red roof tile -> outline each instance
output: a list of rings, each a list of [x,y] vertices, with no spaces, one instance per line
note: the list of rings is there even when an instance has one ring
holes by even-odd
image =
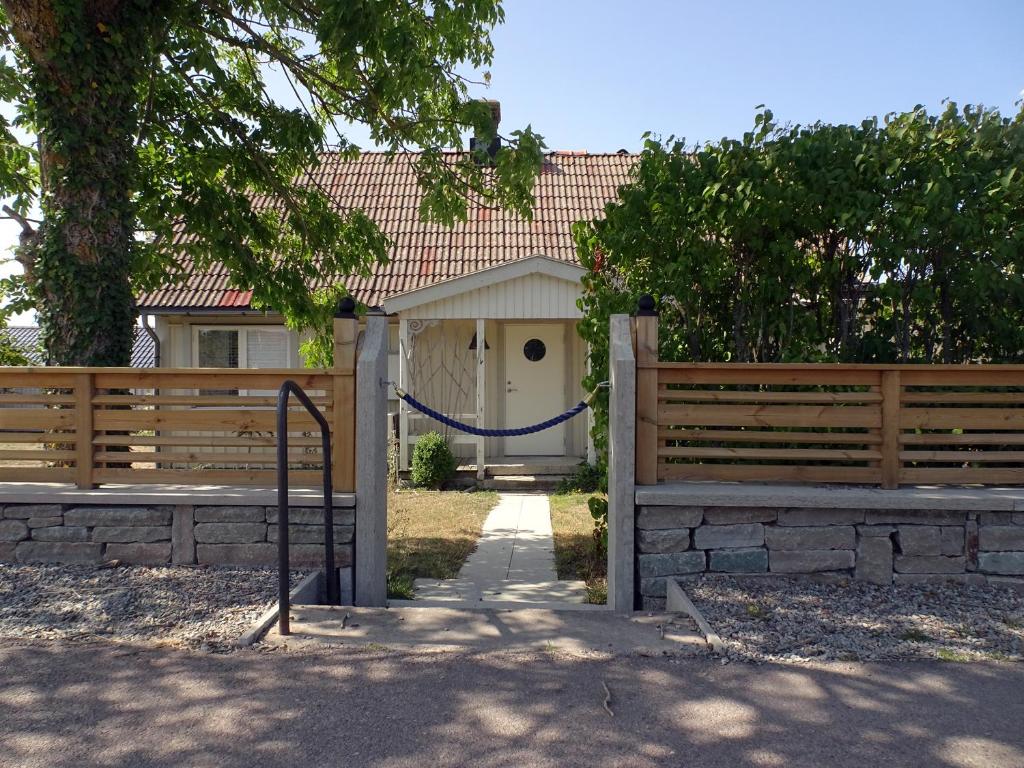
[[[355,160],[347,160],[328,154],[311,175],[343,211],[361,207],[392,241],[388,265],[375,265],[369,277],[341,278],[357,299],[369,306],[380,306],[385,297],[537,254],[574,263],[578,262],[570,228],[574,222],[600,215],[606,203],[616,198],[618,187],[627,182],[637,155],[558,152],[549,154],[534,189],[536,202],[532,222],[508,212],[471,202],[466,221],[449,228],[419,219],[420,193],[409,154],[365,153]],[[246,308],[253,292],[233,289],[223,266],[190,273],[185,264],[187,277],[139,297],[139,307],[150,311],[162,308]],[[448,155],[454,162],[459,153]]]

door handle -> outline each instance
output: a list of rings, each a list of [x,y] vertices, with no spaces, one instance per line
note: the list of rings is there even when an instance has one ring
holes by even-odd
[[[506,392],[509,393],[513,392],[518,391],[518,389],[513,387],[507,387]]]

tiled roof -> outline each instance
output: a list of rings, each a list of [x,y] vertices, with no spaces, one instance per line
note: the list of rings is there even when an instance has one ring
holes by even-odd
[[[43,351],[39,339],[40,329],[36,326],[13,326],[0,329],[0,333],[9,337],[15,346],[19,348],[32,365],[44,365]],[[156,348],[153,339],[140,327],[136,326],[131,361],[131,367],[138,368],[150,368],[156,366]]]
[[[535,187],[536,204],[532,222],[507,212],[470,203],[467,220],[449,228],[419,219],[419,206],[422,196],[413,171],[412,154],[364,153],[356,160],[345,160],[335,155],[325,156],[313,175],[342,211],[360,207],[393,242],[388,265],[377,265],[369,278],[354,277],[345,283],[357,299],[369,306],[380,306],[386,297],[515,260],[539,254],[573,263],[577,262],[571,231],[572,223],[600,215],[606,203],[616,198],[618,187],[626,183],[637,156],[628,154],[589,154],[582,152],[557,152],[549,154]],[[139,297],[139,308],[151,310],[162,308],[189,309],[194,308],[245,309],[252,293],[230,284],[225,268],[219,267],[203,272],[193,272],[184,279]],[[460,154],[450,153],[453,162]]]

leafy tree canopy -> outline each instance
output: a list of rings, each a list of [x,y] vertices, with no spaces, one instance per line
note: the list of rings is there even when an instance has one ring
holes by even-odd
[[[599,220],[577,224],[575,232],[582,262],[587,269],[581,333],[592,347],[592,385],[606,377],[608,318],[614,312],[633,312],[640,294],[655,295],[659,306],[661,359],[681,361],[1021,362],[1024,353],[1024,112],[1011,119],[987,109],[948,104],[941,114],[930,114],[923,108],[851,125],[779,126],[768,109],[756,115],[753,128],[741,138],[692,147],[672,138],[664,143],[649,137],[629,184]]]
[[[0,96],[17,118],[0,122],[0,188],[8,215],[21,221],[24,281],[6,287],[20,293],[20,308],[35,306],[51,362],[62,364],[128,364],[136,311],[132,292],[156,286],[188,261],[200,269],[222,262],[239,288],[253,289],[253,305],[281,311],[292,326],[325,329],[343,285],[312,297],[307,288],[317,275],[358,275],[386,256],[387,239],[361,211],[335,212],[327,192],[305,178],[326,148],[350,157],[359,150],[344,138],[345,123],[365,123],[376,143],[391,150],[423,149],[415,163],[424,193],[421,214],[449,224],[465,214],[467,193],[528,215],[532,205],[532,182],[541,165],[542,139],[528,128],[510,133],[492,164],[446,158],[438,148],[458,145],[467,127],[486,139],[496,131],[488,104],[469,97],[472,84],[461,72],[484,70],[493,56],[489,32],[504,16],[497,0],[0,0]],[[295,101],[282,104],[268,84],[283,82]],[[27,219],[35,204],[42,212],[41,223]],[[39,140],[25,145],[17,137],[26,133]]]

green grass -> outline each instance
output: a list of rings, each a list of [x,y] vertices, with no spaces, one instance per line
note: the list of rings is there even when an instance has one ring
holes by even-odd
[[[587,503],[592,494],[583,493],[555,494],[550,499],[550,505],[557,575],[560,580],[582,580],[587,584],[588,602],[596,604],[605,604],[607,600],[607,555],[593,537],[594,525]]]
[[[399,490],[388,493],[388,568],[387,577],[389,598],[412,599],[413,580],[417,578],[448,579],[456,577],[466,559],[474,549],[481,534],[483,523],[488,513],[497,503],[497,494],[493,492]]]
[[[971,662],[973,659],[970,655],[957,651],[945,648],[942,648],[937,651],[937,659],[948,662],[963,663]]]
[[[900,639],[911,642],[926,642],[932,639],[931,637],[921,630],[915,628],[911,628],[904,631],[900,636]]]

